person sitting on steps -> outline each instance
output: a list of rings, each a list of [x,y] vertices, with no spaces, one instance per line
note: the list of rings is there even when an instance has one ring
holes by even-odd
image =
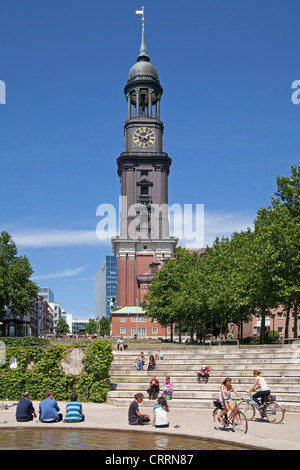
[[[155,378],[157,377],[153,376],[150,381],[150,388],[147,390],[149,394],[149,400],[151,400],[152,396],[155,400],[159,392],[159,381]]]
[[[198,373],[198,382],[200,383],[201,381],[205,383],[207,383],[209,378],[210,368],[207,366],[203,365],[199,372]]]

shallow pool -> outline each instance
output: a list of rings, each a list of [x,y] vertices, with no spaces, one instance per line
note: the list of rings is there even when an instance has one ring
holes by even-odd
[[[55,429],[47,428],[43,429],[21,428],[13,428],[15,429],[0,430],[0,449],[21,450],[162,450],[224,450],[247,449],[229,444],[179,436],[166,435],[143,432],[125,432],[81,429],[79,430]]]

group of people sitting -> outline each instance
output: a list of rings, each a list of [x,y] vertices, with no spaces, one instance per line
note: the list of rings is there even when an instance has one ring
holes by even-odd
[[[39,421],[45,423],[52,423],[62,421],[69,423],[80,422],[86,420],[82,410],[82,405],[78,400],[78,396],[72,393],[70,401],[66,405],[66,415],[64,419],[59,407],[51,392],[45,392],[45,399],[40,402],[39,407]],[[32,421],[34,417],[37,418],[37,414],[31,401],[29,392],[25,392],[23,398],[18,402],[16,410],[16,420],[19,422],[25,422]]]
[[[159,382],[157,378],[153,376],[150,381],[150,386],[147,391],[149,395],[149,400],[157,398],[160,390]],[[173,384],[168,375],[163,383],[162,398],[164,398],[168,400],[172,399],[173,389]]]
[[[163,354],[160,350],[158,347],[155,353],[150,355],[147,364],[147,370],[151,370],[149,371],[155,370],[158,361],[163,359],[164,355]],[[146,359],[143,352],[141,352],[139,356],[140,357],[137,357],[135,362],[134,365],[137,369],[138,371],[142,371],[146,361]]]
[[[165,397],[158,398],[157,402],[153,408],[153,414],[152,421],[149,415],[145,413],[141,413],[139,410],[139,404],[143,402],[144,396],[142,393],[136,393],[134,401],[130,405],[128,412],[128,421],[130,425],[142,425],[146,424],[154,426],[157,428],[164,428],[169,427],[168,415],[169,409],[167,402]]]

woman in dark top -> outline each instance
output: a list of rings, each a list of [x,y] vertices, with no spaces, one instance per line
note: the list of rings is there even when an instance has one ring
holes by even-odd
[[[159,392],[159,382],[154,375],[151,379],[150,384],[150,388],[147,390],[149,394],[149,401],[151,398],[156,399],[156,397]]]
[[[147,370],[155,370],[155,366],[156,366],[155,360],[153,355],[150,355],[147,366]]]

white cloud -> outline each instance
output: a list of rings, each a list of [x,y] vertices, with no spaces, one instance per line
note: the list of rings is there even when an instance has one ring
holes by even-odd
[[[32,276],[32,280],[34,281],[39,280],[50,279],[59,278],[63,278],[75,276],[85,270],[85,267],[77,267],[79,268],[71,269],[67,268],[59,272],[49,273],[40,275]]]
[[[178,219],[175,218],[171,228],[172,234],[179,237],[181,246],[189,246],[201,248],[208,245],[211,246],[216,237],[230,237],[234,231],[239,232],[248,228],[253,228],[254,215],[241,212],[230,212],[226,213],[212,212],[208,212],[204,210],[204,220],[201,214],[201,209],[199,204],[199,213],[197,213],[197,222],[195,212],[189,217],[185,217],[180,213]],[[102,230],[100,239],[96,228],[93,230],[49,230],[31,229],[11,231],[11,235],[18,247],[37,248],[65,247],[78,246],[97,246],[102,245],[111,246],[111,237],[116,235],[114,234],[115,227],[108,227],[108,230]],[[202,246],[198,246],[197,243],[202,244]]]
[[[224,213],[216,213],[205,213],[205,222],[204,231],[205,245],[211,246],[216,237],[229,237],[235,232],[239,232],[248,228],[253,228],[253,222],[255,218],[255,215],[252,215],[238,212]]]
[[[18,246],[23,247],[39,248],[77,246],[96,246],[100,244],[110,244],[109,238],[106,240],[99,240],[96,234],[96,230],[47,230],[27,229],[29,230],[17,231],[11,234],[13,239]]]
[[[230,237],[235,232],[239,232],[248,228],[253,228],[253,223],[255,216],[239,212],[220,213],[216,212],[206,212],[204,209],[204,219],[200,218],[196,225],[194,213],[192,218],[184,228],[183,238],[179,236],[180,239],[178,244],[187,248],[204,248],[212,245],[216,237],[222,238],[223,237]],[[176,230],[173,231],[176,237]]]

